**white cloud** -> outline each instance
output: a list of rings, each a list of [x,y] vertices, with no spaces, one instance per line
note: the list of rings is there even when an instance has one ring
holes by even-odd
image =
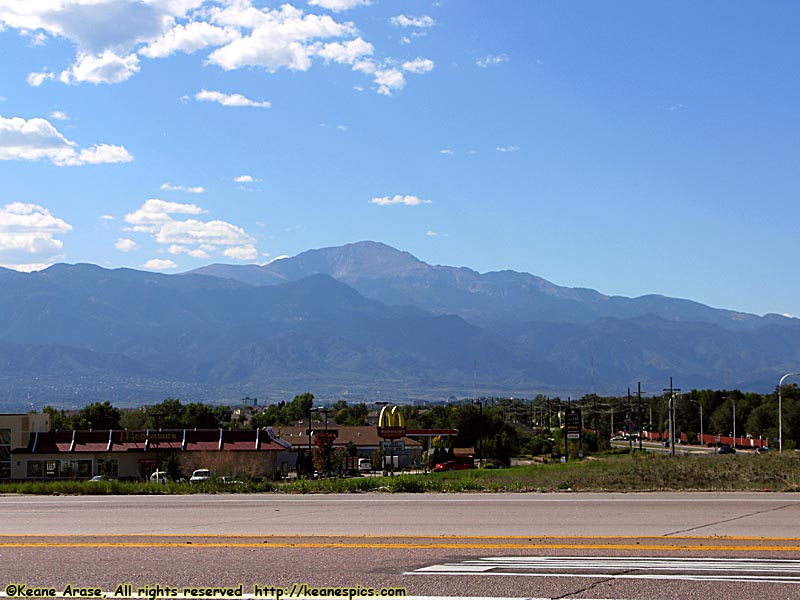
[[[115,217],[111,215],[106,214],[99,216],[99,219],[106,221],[110,221],[115,220]]]
[[[248,175],[242,175],[234,178],[234,182],[241,183],[251,183],[255,181],[255,180],[252,176]]]
[[[224,256],[238,260],[255,260],[258,256],[258,252],[254,245],[242,246],[230,247],[223,251]]]
[[[100,144],[87,149],[82,149],[77,156],[67,158],[64,164],[70,166],[75,166],[87,164],[95,164],[118,163],[130,162],[134,159],[124,147],[104,144]]]
[[[60,81],[68,84],[85,82],[94,84],[107,83],[120,83],[128,79],[139,71],[139,59],[134,53],[125,57],[121,57],[108,50],[99,55],[79,54],[76,63],[69,69],[62,72],[59,76]]]
[[[62,111],[55,110],[50,113],[49,117],[52,119],[64,121],[70,120],[69,116],[64,112]]]
[[[28,84],[37,86],[54,79],[68,84],[124,82],[143,69],[142,59],[161,59],[179,52],[189,54],[205,51],[204,62],[227,71],[246,68],[261,68],[269,72],[285,69],[305,72],[320,58],[326,63],[346,64],[367,75],[380,74],[385,78],[400,61],[386,57],[376,60],[369,70],[355,68],[356,64],[376,54],[373,45],[360,37],[356,25],[335,15],[307,12],[286,2],[272,9],[255,0],[35,0],[0,0],[0,30],[11,27],[40,44],[52,39],[67,40],[76,50],[68,68],[56,74],[46,68],[28,75]],[[435,24],[431,17],[398,15],[390,21],[398,27],[415,29],[409,40]],[[371,4],[371,0],[309,0],[310,10],[318,7],[338,13],[352,8]],[[402,87],[376,81],[375,91],[387,95]],[[255,105],[266,106],[265,101]]]
[[[149,199],[136,211],[125,216],[125,221],[133,226],[132,230],[140,232],[156,233],[163,225],[172,221],[171,215],[176,214],[180,214],[197,215],[206,212],[195,204],[184,204],[173,202],[169,202],[158,199]]]
[[[311,65],[311,58],[316,48],[315,43],[326,38],[351,37],[357,32],[353,23],[339,23],[327,15],[304,15],[302,11],[287,3],[275,10],[258,10],[247,3],[234,3],[222,9],[213,10],[213,18],[218,24],[250,29],[249,33],[212,52],[207,61],[227,71],[247,67],[260,67],[270,72],[274,72],[281,68],[300,71],[307,71]]]
[[[402,66],[403,70],[413,73],[418,74],[430,72],[434,67],[434,63],[432,60],[418,57],[412,61],[405,62]]]
[[[189,187],[177,185],[174,185],[169,182],[164,182],[160,187],[161,190],[168,191],[178,191],[195,194],[201,194],[205,192],[205,189],[201,186],[193,186]]]
[[[308,4],[312,6],[317,6],[336,12],[340,12],[348,10],[358,6],[367,6],[371,4],[371,0],[309,0]]]
[[[382,206],[397,205],[399,204],[409,206],[414,206],[422,204],[429,204],[433,201],[420,199],[416,196],[404,195],[396,195],[392,197],[376,197],[370,200],[370,203]]]
[[[490,55],[492,54],[476,59],[475,64],[481,68],[485,68],[503,63],[509,61],[510,59],[506,54],[498,55]]]
[[[164,244],[186,244],[237,245],[254,241],[252,237],[247,234],[242,228],[221,220],[205,221],[191,219],[184,221],[170,221],[162,225],[155,236],[156,242]]]
[[[377,90],[379,94],[391,96],[393,91],[403,89],[405,85],[405,79],[402,72],[395,68],[393,68],[386,70],[379,70],[374,73],[375,82],[378,86]]]
[[[33,36],[35,41],[42,42],[48,37],[60,37],[73,42],[81,51],[93,53],[106,49],[128,50],[138,43],[158,37],[170,27],[176,17],[185,17],[188,11],[201,5],[203,0],[38,0],[34,2],[21,0],[4,0],[0,5],[0,23]]]
[[[327,61],[331,61],[343,64],[353,65],[364,57],[371,56],[374,52],[374,48],[372,44],[363,40],[360,37],[343,43],[333,42],[318,46],[315,50],[315,54],[323,58]]]
[[[239,32],[234,28],[228,28],[218,27],[206,22],[194,21],[184,25],[178,25],[168,31],[164,35],[140,50],[141,55],[151,59],[168,57],[176,52],[192,53],[210,46],[220,46],[239,38]]]
[[[407,16],[402,14],[390,18],[390,23],[395,26],[405,28],[409,27],[422,28],[429,28],[435,26],[435,21],[429,16],[413,17],[415,16]]]
[[[513,145],[509,145],[511,146],[504,146],[496,147],[496,151],[499,152],[504,153],[508,153],[515,152],[520,150],[519,146]]]
[[[448,234],[444,234],[431,230],[426,231],[426,236],[431,237],[448,237]]]
[[[79,150],[74,142],[67,139],[47,120],[40,118],[27,120],[17,117],[7,119],[0,116],[0,160],[37,160],[46,159],[59,166],[73,166],[91,164],[131,162],[133,158],[124,147],[102,144],[86,149]]]
[[[63,257],[63,242],[54,236],[68,232],[73,228],[68,223],[52,215],[48,209],[37,205],[17,202],[0,207],[0,266],[23,271],[30,271],[42,269]]]
[[[40,87],[45,81],[55,78],[54,74],[47,72],[31,72],[27,77],[27,82],[30,86],[35,87]]]
[[[226,256],[249,256],[255,252],[255,239],[242,228],[222,220],[203,221],[196,218],[179,219],[174,217],[181,215],[193,217],[207,212],[197,205],[168,202],[158,199],[149,199],[137,210],[125,216],[125,221],[131,226],[127,230],[148,234],[159,244],[164,246],[163,250],[173,255],[186,254],[195,258],[209,258],[212,253],[222,248],[222,254]]]
[[[115,248],[123,252],[128,252],[133,250],[137,248],[137,243],[133,240],[126,238],[118,238],[115,244]]]
[[[175,255],[186,254],[194,258],[205,259],[211,258],[209,252],[215,250],[217,246],[207,245],[203,245],[200,247],[193,249],[186,246],[175,244],[171,244],[166,250],[167,253]]]
[[[167,259],[152,259],[145,262],[141,267],[148,270],[161,271],[176,268],[178,265],[171,260]]]
[[[454,155],[455,153],[455,151],[451,149],[446,148],[440,150],[439,153],[445,155]]]
[[[202,101],[214,102],[229,107],[249,107],[270,108],[272,104],[268,101],[254,101],[240,94],[226,94],[216,91],[211,91],[203,89],[195,95],[195,100]]]

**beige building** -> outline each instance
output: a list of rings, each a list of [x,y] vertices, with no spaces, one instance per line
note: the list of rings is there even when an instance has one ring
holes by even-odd
[[[177,456],[184,475],[188,477],[194,469],[209,468],[214,476],[231,475],[275,478],[280,474],[279,453],[288,449],[289,444],[275,437],[271,429],[249,430],[185,430],[145,430],[29,431],[26,440],[22,437],[16,439],[24,443],[11,449],[10,477],[15,480],[30,479],[54,480],[63,479],[83,479],[98,475],[129,480],[146,480],[159,467],[163,470],[165,459],[170,455]]]
[[[0,414],[0,480],[10,479],[16,465],[12,456],[12,449],[27,446],[31,433],[46,432],[49,428],[49,415],[37,413],[27,414]]]

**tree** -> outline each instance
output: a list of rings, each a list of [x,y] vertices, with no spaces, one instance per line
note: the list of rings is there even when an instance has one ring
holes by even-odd
[[[300,421],[308,418],[314,401],[314,395],[306,391],[305,393],[295,396],[288,408],[290,417],[295,421]]]
[[[77,414],[72,417],[72,428],[81,430],[96,429],[120,429],[120,424],[121,414],[119,410],[111,405],[108,400],[103,403],[92,403],[81,409]]]
[[[347,406],[347,402],[339,401],[333,407],[336,412],[334,420],[336,424],[347,426],[359,426],[367,424],[367,416],[369,411],[367,407],[363,402],[352,406]]]
[[[146,426],[149,430],[151,428],[170,429],[182,429],[184,408],[179,400],[174,398],[169,397],[160,403],[147,407],[146,412],[147,417]]]
[[[53,431],[72,429],[70,419],[64,410],[60,410],[48,405],[43,408],[43,413],[48,414],[50,418],[50,430]]]
[[[333,470],[333,447],[336,437],[336,433],[325,431],[321,431],[314,434],[313,441],[314,445],[313,456],[314,467],[321,476],[327,477]]]
[[[200,429],[208,429],[219,428],[221,424],[220,413],[218,410],[207,405],[199,403],[191,403],[183,406],[182,425],[184,428],[191,429],[195,428]],[[229,409],[225,408],[226,412],[229,413]]]
[[[147,415],[143,409],[137,409],[123,412],[120,419],[120,427],[129,430],[134,430],[145,429],[147,421]]]

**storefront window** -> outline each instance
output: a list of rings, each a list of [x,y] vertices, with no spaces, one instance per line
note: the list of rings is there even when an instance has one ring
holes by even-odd
[[[91,477],[92,473],[91,472],[92,460],[61,460],[61,477],[68,478],[86,478]]]
[[[56,460],[48,460],[44,461],[44,465],[45,477],[60,477],[61,474],[60,469],[60,461]]]
[[[28,478],[41,478],[43,475],[43,461],[37,460],[28,460],[27,463],[27,474]]]
[[[97,459],[97,474],[112,478],[118,477],[119,465],[117,459]]]
[[[11,429],[4,428],[0,430],[0,479],[9,479],[11,476]]]

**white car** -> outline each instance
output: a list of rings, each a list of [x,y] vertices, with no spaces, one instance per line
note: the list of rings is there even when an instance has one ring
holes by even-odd
[[[189,480],[190,483],[200,483],[205,482],[210,480],[210,469],[198,469],[193,471],[192,475]]]
[[[151,483],[155,483],[166,484],[167,480],[167,476],[166,472],[162,471],[156,471],[151,474],[149,480]]]
[[[371,461],[370,459],[364,458],[360,458],[358,461],[358,470],[361,471],[370,471],[372,470]]]

